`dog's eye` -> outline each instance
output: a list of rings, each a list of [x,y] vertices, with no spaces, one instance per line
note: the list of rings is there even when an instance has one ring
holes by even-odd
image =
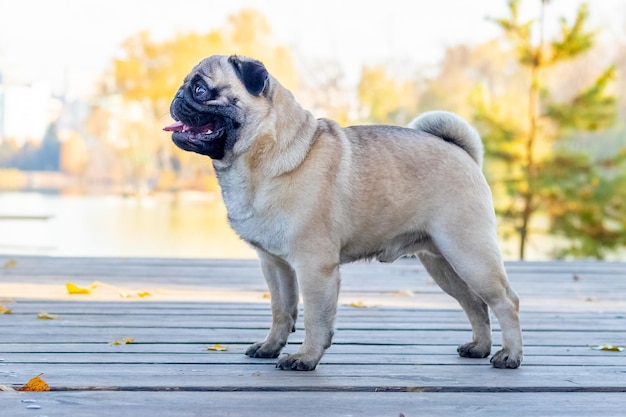
[[[205,100],[207,95],[207,89],[203,84],[199,83],[195,85],[194,90],[194,94],[196,98],[196,99]]]

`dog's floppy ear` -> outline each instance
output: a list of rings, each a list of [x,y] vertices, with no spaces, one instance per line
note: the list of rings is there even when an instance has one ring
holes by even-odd
[[[266,68],[261,62],[256,60],[242,59],[235,55],[229,57],[229,61],[233,66],[237,75],[246,88],[249,93],[255,96],[259,96],[266,88],[269,82],[269,74]]]

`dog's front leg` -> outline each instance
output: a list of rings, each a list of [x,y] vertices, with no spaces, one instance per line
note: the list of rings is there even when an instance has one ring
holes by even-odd
[[[276,366],[281,369],[307,371],[315,369],[324,353],[331,344],[333,333],[334,320],[336,314],[340,282],[339,263],[321,264],[311,264],[309,259],[305,264],[296,265],[296,273],[301,290],[304,304],[304,313],[305,335],[304,341],[298,353],[282,356]]]
[[[271,295],[272,317],[272,326],[265,340],[251,345],[244,354],[248,356],[258,358],[276,358],[287,342],[288,335],[294,331],[298,312],[298,287],[295,272],[287,263],[279,258],[260,250],[258,252],[262,270]]]

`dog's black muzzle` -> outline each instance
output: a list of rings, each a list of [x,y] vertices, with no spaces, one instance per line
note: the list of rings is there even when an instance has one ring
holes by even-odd
[[[232,149],[236,141],[236,132],[240,125],[241,112],[238,108],[229,102],[224,102],[217,100],[209,100],[205,103],[199,102],[189,87],[184,86],[179,89],[170,106],[170,114],[177,122],[164,129],[172,132],[172,139],[177,146],[182,149],[208,156],[213,159],[222,159],[226,151]]]

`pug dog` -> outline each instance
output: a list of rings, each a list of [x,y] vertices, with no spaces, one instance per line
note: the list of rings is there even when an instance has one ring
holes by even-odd
[[[271,296],[272,325],[265,339],[247,348],[246,355],[257,358],[277,358],[295,328],[300,292],[303,298],[305,338],[297,353],[281,356],[276,365],[279,369],[308,371],[315,369],[332,339],[340,286],[340,265],[359,260],[391,262],[402,256],[416,255],[439,286],[458,301],[468,317],[473,333],[472,340],[457,347],[460,357],[484,358],[490,355],[492,345],[489,308],[494,312],[502,330],[502,348],[490,358],[495,368],[518,368],[523,359],[518,297],[509,284],[496,235],[496,222],[490,189],[482,173],[483,147],[478,133],[461,118],[449,112],[435,111],[420,115],[408,127],[373,125],[342,127],[330,119],[318,119],[298,104],[292,93],[280,84],[259,61],[236,55],[207,57],[193,68],[174,97],[170,108],[174,123],[164,128],[179,148],[211,157],[227,210],[230,225],[238,235],[256,249]]]

